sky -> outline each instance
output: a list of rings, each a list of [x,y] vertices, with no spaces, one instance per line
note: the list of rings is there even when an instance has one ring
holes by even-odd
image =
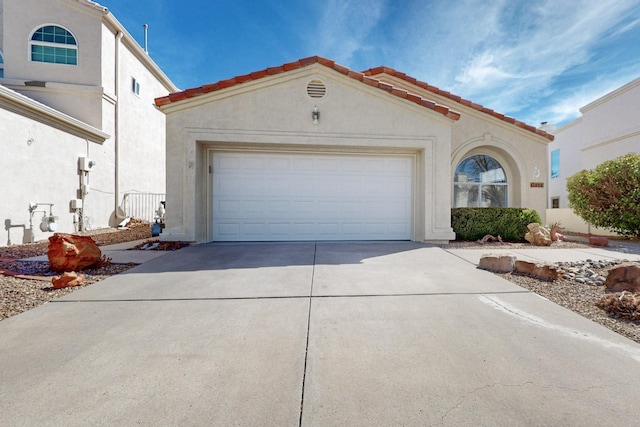
[[[144,39],[143,24],[148,24],[148,53],[180,89],[187,89],[317,55],[330,59],[357,72],[383,65],[535,126],[543,122],[560,126],[578,118],[580,108],[640,76],[640,0],[222,0],[94,0],[108,8],[142,46]]]

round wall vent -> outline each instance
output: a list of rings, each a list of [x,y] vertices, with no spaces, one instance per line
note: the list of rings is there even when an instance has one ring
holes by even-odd
[[[307,93],[311,98],[318,99],[323,98],[326,94],[326,86],[323,81],[317,80],[313,80],[308,83],[307,88]]]

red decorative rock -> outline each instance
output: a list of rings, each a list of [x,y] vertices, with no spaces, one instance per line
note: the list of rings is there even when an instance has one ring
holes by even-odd
[[[618,292],[627,291],[636,293],[640,293],[640,265],[633,263],[623,263],[609,270],[604,286],[609,292]]]
[[[48,257],[51,269],[55,271],[76,271],[91,267],[97,264],[101,257],[101,251],[91,237],[87,236],[81,236],[59,233],[57,233],[49,238]]]
[[[61,276],[54,276],[52,279],[52,288],[56,289],[81,285],[84,281],[84,276],[79,275],[75,272],[66,272]]]
[[[539,278],[545,280],[555,280],[559,277],[559,273],[556,267],[551,265],[531,262],[518,260],[515,263],[515,271],[519,273],[525,274]]]
[[[601,236],[590,236],[589,239],[589,244],[595,246],[600,246],[605,247],[609,245],[609,243],[608,238]]]

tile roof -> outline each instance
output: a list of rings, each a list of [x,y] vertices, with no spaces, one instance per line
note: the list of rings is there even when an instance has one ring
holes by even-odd
[[[319,56],[313,56],[277,66],[224,80],[218,82],[184,90],[180,92],[172,93],[167,96],[156,98],[155,103],[159,107],[227,88],[250,81],[258,80],[267,76],[275,75],[315,64],[320,64],[370,86],[386,91],[393,95],[407,100],[429,109],[433,110],[453,120],[458,120],[461,115],[445,106],[398,88],[360,72],[356,72],[333,61]]]
[[[526,130],[541,136],[549,140],[554,140],[554,136],[542,130],[511,117],[505,115],[488,108],[455,95],[424,82],[418,80],[394,69],[383,66],[372,68],[363,72],[364,76],[376,76],[381,74],[385,74],[396,77],[435,94],[445,97],[465,106],[469,107]]]

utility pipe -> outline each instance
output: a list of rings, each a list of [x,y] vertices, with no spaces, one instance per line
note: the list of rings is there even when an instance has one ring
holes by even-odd
[[[114,204],[114,215],[117,216],[119,205],[119,138],[120,134],[119,123],[120,110],[119,112],[120,84],[120,48],[123,35],[122,31],[117,31],[115,38],[115,56],[114,60],[115,72],[115,80],[114,85],[115,95],[114,122]]]

